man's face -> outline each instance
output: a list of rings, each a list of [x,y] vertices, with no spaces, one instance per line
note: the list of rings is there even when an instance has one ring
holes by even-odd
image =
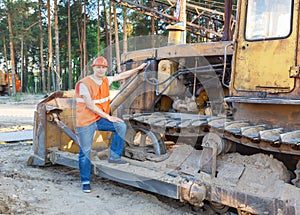
[[[107,67],[101,66],[95,66],[93,67],[94,75],[96,78],[102,78],[106,75]]]

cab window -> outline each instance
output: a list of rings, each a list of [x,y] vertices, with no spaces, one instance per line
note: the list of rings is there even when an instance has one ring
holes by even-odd
[[[276,38],[281,38],[286,37],[290,34],[291,30],[292,14],[292,0],[248,0],[246,20],[246,25],[245,34],[246,40],[260,40]]]

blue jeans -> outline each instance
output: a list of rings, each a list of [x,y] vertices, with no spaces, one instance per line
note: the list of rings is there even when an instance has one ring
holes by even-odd
[[[79,165],[81,184],[90,184],[91,165],[90,156],[92,147],[92,143],[94,138],[94,134],[96,130],[105,131],[110,131],[114,132],[112,143],[110,147],[110,159],[120,159],[123,151],[125,134],[126,134],[126,123],[115,123],[111,122],[104,118],[100,118],[99,120],[87,126],[81,127],[76,127],[80,149],[78,160]]]

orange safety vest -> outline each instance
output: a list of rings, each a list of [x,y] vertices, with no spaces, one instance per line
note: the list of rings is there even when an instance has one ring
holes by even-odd
[[[100,116],[88,109],[83,99],[79,94],[79,87],[80,83],[83,83],[88,89],[92,100],[96,105],[96,106],[104,112],[108,114],[109,114],[110,110],[109,83],[107,76],[102,78],[102,83],[100,86],[92,80],[92,78],[88,76],[78,82],[75,87],[76,103],[76,126],[81,127],[89,125],[94,122],[101,118]]]

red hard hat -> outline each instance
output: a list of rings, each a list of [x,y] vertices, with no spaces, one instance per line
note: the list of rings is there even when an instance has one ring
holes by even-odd
[[[100,56],[101,57],[97,57],[93,62],[92,67],[97,66],[101,66],[108,67],[108,63],[106,59],[104,57]]]

